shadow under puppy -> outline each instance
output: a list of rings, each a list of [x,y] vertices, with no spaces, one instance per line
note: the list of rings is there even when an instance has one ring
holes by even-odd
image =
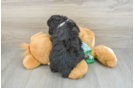
[[[49,27],[49,34],[51,35],[50,40],[51,38],[52,44],[53,46],[49,56],[50,58],[50,67],[52,72],[61,72],[63,77],[68,77],[68,76],[73,68],[78,64],[81,60],[89,58],[87,57],[89,56],[84,56],[84,52],[81,46],[82,44],[82,42],[79,37],[79,33],[80,31],[78,27],[74,21],[70,19],[66,18],[68,17],[58,15],[55,15],[51,16],[47,23]]]

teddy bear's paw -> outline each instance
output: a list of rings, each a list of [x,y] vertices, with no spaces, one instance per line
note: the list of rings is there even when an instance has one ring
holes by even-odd
[[[104,46],[108,51],[107,52],[109,51],[109,54],[107,55],[109,55],[111,59],[107,60],[105,60],[106,65],[109,67],[115,67],[117,62],[117,60],[116,55],[115,55],[113,50],[111,48]]]
[[[77,65],[70,73],[68,77],[72,79],[75,79],[80,78],[84,75],[85,75],[88,69],[88,66],[85,60],[81,60],[83,61],[80,61]]]
[[[111,67],[115,67],[117,62],[117,60],[116,55],[115,55],[113,50],[110,48],[103,45],[101,45],[94,47],[93,52],[93,54],[91,51],[91,55],[92,53],[96,59],[101,63],[106,66]]]
[[[28,55],[24,58],[23,63],[24,67],[27,69],[33,69],[39,66],[41,63],[35,59],[32,55]]]
[[[105,62],[108,67],[115,67],[117,62],[115,59],[111,59],[113,60],[106,60]]]

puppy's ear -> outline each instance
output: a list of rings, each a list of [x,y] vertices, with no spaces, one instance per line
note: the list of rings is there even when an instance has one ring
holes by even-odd
[[[72,29],[72,33],[75,34],[79,34],[80,31],[78,27],[73,27]]]

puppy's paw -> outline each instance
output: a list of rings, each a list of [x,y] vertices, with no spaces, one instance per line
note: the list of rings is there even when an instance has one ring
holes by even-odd
[[[68,75],[62,75],[62,77],[67,78],[68,78]]]
[[[55,72],[59,72],[57,70],[53,69],[50,70],[55,73]]]

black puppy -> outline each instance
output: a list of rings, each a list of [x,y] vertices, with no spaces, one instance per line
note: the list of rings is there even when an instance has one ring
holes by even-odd
[[[54,15],[52,16],[51,16],[47,23],[49,27],[49,33],[51,36],[52,45],[53,45],[52,49],[49,56],[50,58],[50,67],[52,72],[61,72],[63,77],[68,77],[68,76],[71,71],[78,63],[85,58],[86,59],[89,57],[84,58],[84,52],[82,48],[81,47],[82,43],[79,37],[79,33],[80,31],[78,27],[74,21],[70,19],[66,18],[68,17],[58,15]]]

